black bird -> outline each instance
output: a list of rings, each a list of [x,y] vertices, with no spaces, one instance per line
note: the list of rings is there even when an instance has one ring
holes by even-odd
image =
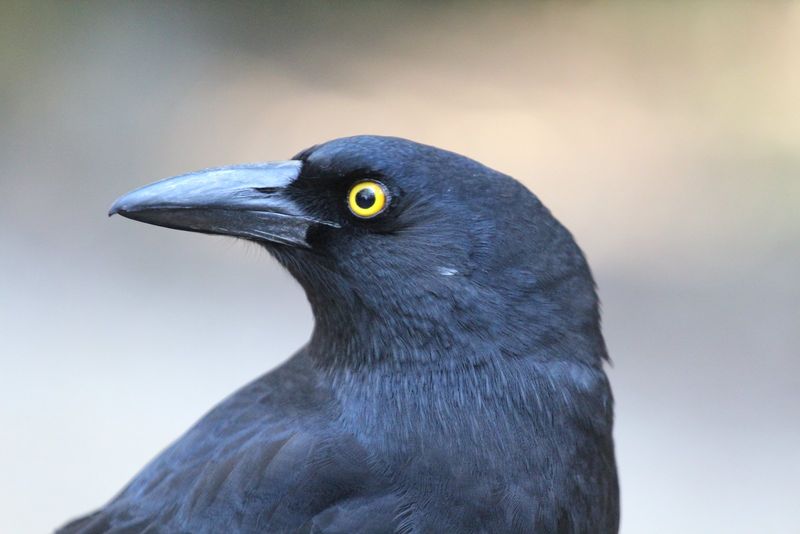
[[[315,325],[310,341],[285,363],[227,398],[140,472],[126,488],[99,511],[61,527],[63,533],[218,533],[222,532],[417,533],[615,533],[619,526],[618,490],[612,438],[612,395],[603,367],[607,359],[594,283],[584,256],[570,234],[528,190],[515,180],[460,155],[398,138],[359,136],[335,140],[303,151],[290,161],[215,168],[164,180],[133,191],[117,200],[109,213],[165,227],[244,238],[263,244],[302,285],[313,309]]]

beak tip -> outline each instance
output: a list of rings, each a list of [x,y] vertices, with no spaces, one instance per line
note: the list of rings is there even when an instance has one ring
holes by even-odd
[[[125,216],[132,211],[136,211],[142,207],[146,207],[146,203],[142,201],[139,195],[134,194],[139,190],[135,190],[125,194],[117,198],[110,207],[107,213],[108,216],[118,215]]]
[[[125,216],[132,211],[136,211],[139,207],[139,203],[136,198],[132,198],[130,192],[116,199],[110,207],[107,213],[108,217],[115,215]]]
[[[119,214],[121,210],[121,206],[119,201],[115,201],[111,206],[108,211],[107,215],[110,217],[116,214]]]

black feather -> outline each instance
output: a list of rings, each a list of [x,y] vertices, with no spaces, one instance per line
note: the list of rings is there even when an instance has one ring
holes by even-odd
[[[96,513],[62,527],[61,533],[122,532],[458,532],[615,533],[619,525],[619,503],[612,435],[612,396],[602,365],[607,358],[593,280],[583,255],[568,231],[558,223],[536,197],[515,180],[456,154],[395,138],[363,136],[332,141],[300,153],[303,174],[289,189],[293,200],[317,218],[337,223],[310,229],[307,248],[264,243],[304,287],[317,320],[310,342],[280,368],[262,377],[225,400],[143,470],[117,497]],[[391,206],[375,220],[358,220],[349,213],[345,200],[349,186],[361,179],[378,179],[390,190]]]

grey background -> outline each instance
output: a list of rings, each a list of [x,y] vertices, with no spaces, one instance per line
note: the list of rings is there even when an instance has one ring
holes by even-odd
[[[800,532],[800,373],[800,280],[800,2],[580,3],[512,4],[430,3],[34,3],[0,3],[0,513],[0,532],[43,532],[108,500],[141,466],[227,393],[287,358],[309,335],[312,318],[300,288],[260,248],[232,240],[168,231],[104,215],[120,193],[155,179],[212,165],[286,158],[309,145],[346,134],[396,134],[464,153],[526,182],[574,233],[590,259],[600,286],[618,413],[616,433],[622,487],[624,532]]]

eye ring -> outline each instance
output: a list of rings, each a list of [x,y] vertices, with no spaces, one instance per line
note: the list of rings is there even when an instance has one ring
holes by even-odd
[[[355,183],[351,188],[348,194],[348,206],[351,212],[357,217],[364,219],[372,218],[383,212],[388,204],[388,194],[384,185],[379,182],[371,180],[366,180]]]

